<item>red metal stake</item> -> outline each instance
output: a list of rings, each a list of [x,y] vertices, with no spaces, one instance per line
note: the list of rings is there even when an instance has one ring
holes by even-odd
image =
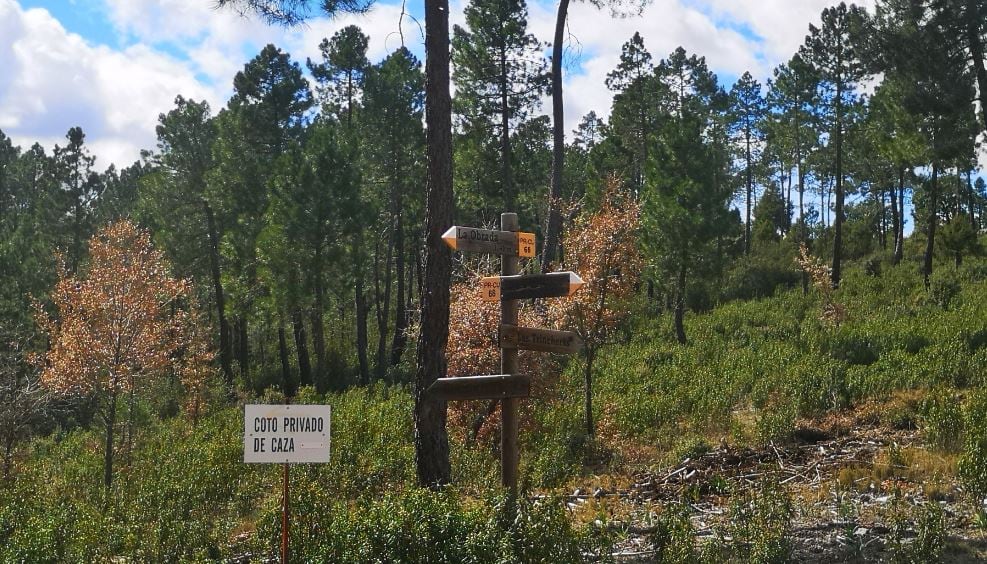
[[[282,564],[287,564],[288,560],[289,530],[289,463],[283,464],[283,488],[282,511],[281,549],[280,557]]]

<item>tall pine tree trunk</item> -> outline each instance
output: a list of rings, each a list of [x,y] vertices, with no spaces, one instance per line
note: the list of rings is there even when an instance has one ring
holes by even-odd
[[[505,211],[516,212],[516,196],[512,173],[510,138],[510,111],[508,103],[508,93],[510,85],[508,83],[506,45],[502,44],[500,48],[500,106],[501,128],[501,153],[502,179],[505,202]]]
[[[933,268],[933,261],[934,243],[938,218],[938,181],[939,165],[938,161],[934,161],[932,167],[932,176],[930,186],[930,190],[927,235],[927,244],[924,257],[923,268],[924,282],[927,289],[930,284],[930,279]]]
[[[225,297],[221,277],[221,267],[219,249],[219,235],[213,211],[207,201],[203,200],[203,207],[206,218],[209,243],[209,255],[210,267],[220,331],[219,347],[221,368],[228,393],[233,394],[234,380],[232,366],[231,333],[225,310]]]
[[[299,386],[311,386],[313,383],[309,352],[308,353],[307,338],[304,326],[303,316],[300,309],[295,309],[292,314],[293,335],[297,352],[299,368]]]
[[[383,290],[380,286],[380,275],[377,266],[377,261],[375,257],[375,308],[378,330],[378,339],[376,355],[375,376],[379,381],[384,378],[388,364],[387,346],[388,328],[390,316],[390,309],[392,285],[392,260],[395,243],[394,223],[392,219],[392,232],[389,238],[384,261]]]
[[[370,383],[370,372],[368,356],[368,339],[367,324],[368,310],[364,288],[363,275],[361,271],[356,278],[355,287],[355,311],[356,333],[356,344],[358,356],[360,373],[360,383],[365,386]]]
[[[966,29],[968,46],[974,67],[977,80],[981,113],[984,123],[984,131],[987,132],[987,68],[985,68],[985,55],[981,32],[984,24],[983,19],[987,14],[982,14],[980,8],[982,0],[967,0]]]
[[[899,225],[899,233],[898,238],[900,245],[896,250],[895,264],[900,263],[903,257],[903,253],[905,216],[905,200],[904,169],[900,170],[899,183],[899,196],[898,200],[899,210],[898,215],[900,220]]]
[[[426,102],[427,188],[424,241],[424,276],[420,284],[421,328],[416,358],[417,366],[413,388],[414,400],[414,436],[416,475],[420,485],[432,487],[449,482],[451,476],[448,437],[446,427],[446,402],[428,394],[427,390],[437,378],[445,377],[447,367],[445,353],[448,337],[451,267],[451,251],[441,239],[441,234],[452,225],[453,201],[453,170],[451,136],[451,98],[449,90],[449,0],[425,0],[426,42]]]
[[[903,183],[903,170],[899,170],[899,185],[891,185],[890,194],[892,217],[893,244],[892,265],[897,265],[900,259],[898,256],[899,250],[902,243],[899,238],[901,218],[899,216],[898,194],[900,184]]]
[[[313,378],[321,394],[325,392],[327,377],[327,369],[325,335],[323,323],[323,319],[325,308],[325,290],[323,284],[322,272],[321,247],[316,252],[315,278],[314,283],[315,295],[314,306],[310,315],[311,319],[313,345],[316,362]],[[334,387],[336,383],[332,382],[329,387]]]
[[[835,193],[836,201],[832,266],[831,277],[833,287],[838,288],[841,280],[842,270],[842,259],[844,211],[843,160],[842,152],[843,136],[842,95],[841,85],[837,81],[836,96],[836,127],[835,138],[836,162]]]
[[[287,343],[286,334],[283,321],[278,321],[278,334],[279,356],[282,373],[282,390],[287,398],[294,396],[294,388],[291,380],[289,354]]]
[[[752,202],[753,192],[751,162],[750,134],[749,129],[745,131],[746,149],[746,168],[745,172],[746,182],[746,210],[745,237],[744,241],[745,245],[745,255],[749,255],[751,248],[751,228]]]
[[[686,334],[684,328],[684,322],[685,300],[686,284],[687,266],[685,257],[682,257],[677,278],[674,317],[674,324],[677,341],[681,344],[685,344],[687,340]]]
[[[114,440],[114,435],[116,416],[116,409],[118,393],[114,385],[114,390],[110,394],[110,401],[104,419],[105,424],[104,465],[104,485],[107,495],[107,503],[109,500],[109,493],[112,483],[113,472]]]
[[[560,0],[557,12],[553,46],[551,73],[553,132],[552,174],[549,198],[549,212],[548,221],[542,254],[542,268],[545,273],[556,260],[562,221],[559,208],[562,195],[565,151],[564,140],[564,115],[562,69],[563,40],[569,0]]]
[[[406,333],[407,327],[407,307],[405,301],[405,252],[402,214],[399,202],[399,211],[396,219],[395,244],[395,268],[397,276],[395,302],[395,319],[393,339],[391,345],[391,354],[390,363],[393,367],[399,364],[405,348],[407,339]],[[400,193],[398,197],[400,203]]]
[[[244,382],[249,382],[249,344],[248,323],[245,317],[241,314],[236,318],[236,323],[238,343],[237,344],[238,360],[241,376]]]

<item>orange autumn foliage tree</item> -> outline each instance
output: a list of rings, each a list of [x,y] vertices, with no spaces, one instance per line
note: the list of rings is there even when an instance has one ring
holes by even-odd
[[[107,226],[91,238],[88,270],[82,275],[73,275],[63,267],[51,296],[57,315],[51,317],[36,303],[36,319],[50,341],[50,348],[42,362],[41,382],[46,387],[59,394],[95,397],[99,400],[101,419],[105,425],[104,484],[108,490],[112,482],[113,450],[118,398],[122,393],[132,393],[144,380],[176,369],[185,381],[195,380],[205,373],[193,364],[209,361],[209,356],[196,341],[188,338],[188,320],[179,307],[189,294],[189,282],[172,277],[163,254],[152,247],[149,234],[125,219]],[[192,357],[183,353],[191,350]]]
[[[619,327],[629,316],[629,302],[637,291],[643,262],[637,243],[640,213],[640,205],[631,197],[619,191],[612,182],[603,197],[599,209],[583,213],[577,217],[562,239],[565,252],[563,269],[577,272],[586,284],[571,297],[548,301],[548,315],[559,328],[576,332],[584,342],[584,403],[586,432],[589,437],[595,433],[592,411],[592,376],[593,364],[601,347],[608,343]]]
[[[500,374],[500,350],[498,342],[498,331],[500,320],[500,303],[482,301],[477,283],[456,283],[451,287],[449,338],[446,349],[448,377]],[[448,415],[453,429],[468,430],[468,440],[487,441],[499,429],[496,415],[499,411],[500,401],[462,401],[449,403]],[[558,369],[548,354],[519,350],[519,366],[521,373],[531,376],[533,398],[546,398],[551,392],[556,379],[549,376]],[[528,303],[522,303],[518,313],[519,325],[529,327],[543,327],[546,320]],[[522,428],[531,425],[529,402],[521,402],[520,420]],[[466,278],[478,281],[483,275],[475,273]]]

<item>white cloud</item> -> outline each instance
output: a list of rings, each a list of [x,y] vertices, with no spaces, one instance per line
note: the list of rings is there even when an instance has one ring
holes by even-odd
[[[290,53],[296,62],[319,58],[318,43],[348,24],[359,25],[370,37],[368,57],[375,62],[401,45],[401,29],[406,46],[421,56],[424,33],[412,16],[402,17],[400,4],[379,2],[368,14],[313,19],[304,27],[286,30],[224,10],[214,10],[211,0],[99,0],[109,24],[120,35],[119,48],[96,45],[68,31],[44,9],[23,10],[15,0],[0,1],[0,127],[24,147],[38,140],[63,143],[68,127],[82,126],[103,167],[111,161],[124,166],[137,158],[140,149],[155,147],[154,129],[158,114],[171,108],[176,94],[209,101],[217,111],[231,95],[233,76],[267,43],[273,43]],[[571,3],[567,39],[567,64],[565,80],[566,130],[570,132],[590,109],[605,117],[609,114],[612,94],[603,84],[606,76],[618,63],[621,45],[639,30],[656,62],[681,44],[688,52],[705,56],[709,66],[725,82],[749,69],[763,84],[773,67],[789,59],[806,36],[809,22],[818,21],[821,10],[835,0],[652,0],[640,16],[617,18],[584,2]],[[529,0],[529,29],[544,42],[551,39],[554,32],[556,3],[548,0]],[[451,0],[450,25],[464,25],[463,9],[468,0]],[[408,9],[420,15],[420,1]]]
[[[141,148],[152,148],[155,142],[154,128],[159,114],[170,107],[176,94],[217,102],[216,93],[198,82],[190,69],[183,63],[141,44],[118,50],[89,43],[78,35],[70,33],[44,9],[22,10],[13,0],[0,0],[0,20],[4,35],[0,53],[7,52],[1,64],[6,88],[0,91],[0,127],[20,145],[28,146],[36,141],[45,141],[49,150],[55,142],[65,144],[64,135],[70,127],[81,126],[102,167],[114,162],[119,166],[128,164],[137,158]]]
[[[621,47],[637,31],[642,35],[646,47],[656,63],[681,45],[690,53],[704,56],[711,69],[720,74],[739,75],[748,70],[759,76],[768,74],[769,68],[763,59],[760,45],[732,29],[717,25],[709,16],[679,0],[655,0],[638,16],[612,17],[606,9],[600,10],[585,2],[572,3],[569,15],[568,38],[569,48],[581,54],[580,68],[567,69],[564,88],[567,132],[575,128],[582,116],[592,110],[602,117],[609,116],[612,94],[605,86],[605,76],[618,65]],[[529,27],[540,39],[550,39],[554,36],[555,7],[540,4],[530,7]]]

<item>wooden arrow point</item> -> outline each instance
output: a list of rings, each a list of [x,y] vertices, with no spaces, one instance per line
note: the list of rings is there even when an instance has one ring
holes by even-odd
[[[575,272],[569,271],[569,291],[568,295],[571,296],[582,287],[586,282],[577,274]]]
[[[442,234],[442,239],[451,249],[456,250],[457,248],[457,227],[452,225],[447,231]]]

